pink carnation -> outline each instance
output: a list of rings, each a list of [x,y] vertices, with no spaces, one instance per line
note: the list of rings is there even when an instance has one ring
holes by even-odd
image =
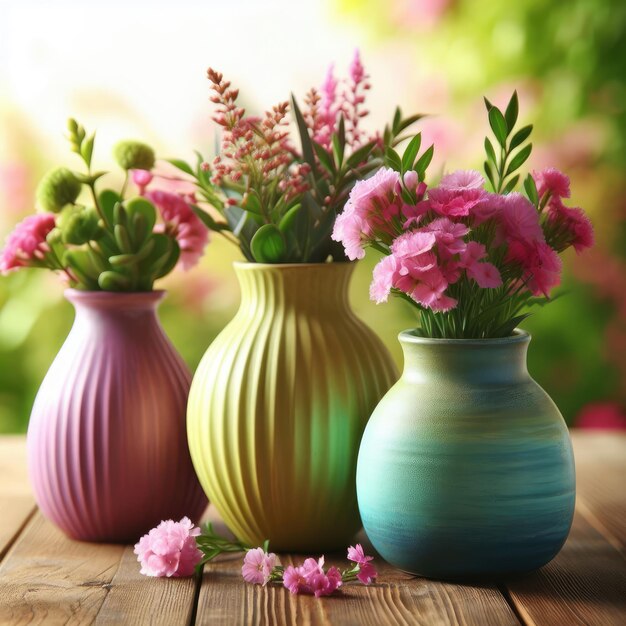
[[[359,566],[359,572],[357,573],[357,577],[363,584],[367,585],[372,583],[378,575],[378,574],[375,568],[370,562],[374,557],[365,555],[361,544],[356,544],[356,546],[350,546],[348,549],[348,559],[358,564]]]
[[[463,252],[466,246],[463,238],[471,231],[465,224],[458,222],[453,222],[447,218],[440,218],[433,221],[424,229],[434,234],[438,245],[438,250],[448,255],[453,255]]]
[[[330,567],[326,573],[323,568],[324,562],[323,556],[317,561],[312,558],[306,559],[303,565],[299,567],[289,566],[284,570],[283,577],[283,585],[293,594],[311,594],[318,597],[330,595],[338,588],[342,585],[342,579],[341,572],[335,567]]]
[[[198,549],[195,538],[201,533],[200,528],[196,526],[185,516],[179,523],[171,520],[163,521],[155,528],[141,538],[134,548],[137,559],[141,564],[141,574],[158,577],[182,577],[192,575],[195,568],[202,559],[202,552]]]
[[[473,189],[483,189],[485,182],[485,180],[481,174],[474,170],[458,170],[443,177],[439,185],[439,189],[446,189],[455,191],[459,191]]]
[[[538,212],[529,200],[516,191],[507,195],[501,197],[501,209],[498,215],[498,218],[502,226],[504,237],[508,240],[518,240],[524,242],[540,242],[544,241],[544,235],[540,224]]]
[[[149,191],[144,195],[158,207],[165,224],[166,231],[173,233],[181,250],[180,262],[184,270],[189,269],[198,263],[209,240],[209,231],[181,195],[164,191]]]
[[[499,271],[493,264],[485,262],[480,263],[475,263],[467,269],[467,276],[472,279],[482,288],[496,288],[502,286],[503,282]]]
[[[9,271],[28,266],[36,259],[43,259],[44,255],[50,250],[46,240],[47,235],[55,226],[55,215],[48,213],[42,213],[29,216],[19,223],[7,237],[4,248],[0,254],[0,271],[5,274]]]
[[[567,176],[555,168],[547,168],[539,172],[533,172],[533,176],[537,189],[539,198],[543,197],[545,193],[550,192],[552,198],[570,198],[570,181]]]
[[[273,553],[267,553],[260,547],[248,550],[244,558],[244,563],[242,567],[242,577],[248,582],[256,584],[266,585],[269,581],[273,570],[279,563],[277,555]]]
[[[548,297],[551,289],[560,283],[561,261],[557,253],[546,242],[525,242],[514,240],[509,245],[506,261],[519,263],[523,269],[523,279],[532,293],[537,296],[543,295]]]
[[[548,221],[560,231],[565,232],[568,240],[568,244],[573,246],[578,254],[579,253],[593,246],[594,240],[594,236],[593,227],[589,219],[582,209],[578,208],[571,208],[563,206],[559,201],[551,202],[548,212]]]
[[[364,254],[364,245],[369,240],[380,238],[390,241],[399,231],[399,226],[392,221],[400,215],[402,204],[401,200],[395,192],[400,179],[398,173],[390,169],[382,168],[375,173],[371,178],[357,182],[353,188],[342,213],[337,217],[332,234],[332,239],[343,243],[346,254],[351,260],[363,258]]]

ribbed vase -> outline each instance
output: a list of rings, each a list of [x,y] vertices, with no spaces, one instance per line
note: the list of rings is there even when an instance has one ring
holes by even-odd
[[[156,308],[164,292],[119,293],[67,290],[66,297],[75,306],[76,314],[71,331],[45,377],[34,403],[28,431],[28,458],[30,475],[37,502],[42,512],[72,538],[105,542],[133,542],[163,519],[179,519],[185,515],[197,521],[208,503],[192,467],[185,434],[185,412],[191,375],[186,366],[167,338],[157,318]]]
[[[575,498],[575,478],[573,453],[566,424],[552,400],[528,374],[525,357],[531,336],[518,330],[513,337],[484,340],[456,340],[419,338],[409,331],[399,334],[406,361],[402,377],[380,402],[368,424],[360,447],[357,476],[359,507],[367,535],[382,557],[398,568],[421,576],[452,579],[526,572],[543,566],[558,553],[568,534],[573,517]]]
[[[241,287],[241,306],[235,317],[210,346],[193,378],[188,409],[188,435],[192,459],[204,489],[229,527],[241,539],[255,546],[269,538],[273,550],[316,551],[344,546],[360,527],[355,486],[356,458],[360,439],[370,413],[396,378],[395,366],[386,348],[373,332],[355,317],[348,303],[347,288],[354,264],[345,263],[276,265],[236,263],[235,268]]]

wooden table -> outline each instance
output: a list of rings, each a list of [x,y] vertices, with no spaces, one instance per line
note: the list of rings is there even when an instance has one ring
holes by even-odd
[[[577,433],[573,435],[577,462],[578,496],[573,530],[564,548],[554,561],[534,574],[490,584],[466,585],[439,582],[408,576],[377,560],[380,574],[378,582],[370,587],[347,585],[338,595],[320,600],[306,596],[293,596],[281,587],[264,588],[243,583],[240,575],[241,559],[239,555],[208,564],[201,579],[154,579],[141,576],[132,547],[72,542],[40,515],[35,506],[26,475],[24,437],[0,437],[0,624],[164,624],[203,624],[235,626],[241,624],[339,624],[383,626],[389,624],[506,626],[524,624],[540,626],[607,625],[626,625],[626,435]],[[293,563],[293,557],[281,554],[283,564]],[[327,560],[341,562],[342,554]]]

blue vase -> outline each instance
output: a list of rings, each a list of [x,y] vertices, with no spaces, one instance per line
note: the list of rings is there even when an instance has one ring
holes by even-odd
[[[410,573],[433,578],[453,579],[500,575],[534,570],[546,564],[558,553],[568,535],[573,517],[575,498],[575,478],[573,454],[567,427],[556,405],[528,373],[525,359],[531,336],[519,330],[511,337],[485,340],[432,339],[419,337],[409,330],[399,335],[405,358],[404,374],[379,403],[367,425],[360,447],[357,471],[357,491],[359,508],[367,535],[382,557],[395,566]]]

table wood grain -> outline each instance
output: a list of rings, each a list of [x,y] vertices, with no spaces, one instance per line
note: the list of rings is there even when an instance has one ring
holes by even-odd
[[[241,582],[241,555],[222,557],[206,565],[202,577],[183,579],[154,579],[141,576],[131,546],[103,545],[71,541],[38,513],[27,479],[25,439],[20,436],[0,436],[0,624],[66,624],[237,625],[242,624],[383,626],[388,625],[527,626],[623,626],[626,622],[626,434],[573,433],[577,467],[577,507],[572,532],[563,550],[550,564],[533,574],[478,585],[440,582],[407,575],[378,560],[379,580],[372,586],[346,585],[337,595],[319,600],[308,596],[293,596],[281,587],[263,588]],[[327,555],[327,562],[341,564],[344,555]],[[285,566],[303,557],[280,555]],[[206,516],[220,525],[216,512],[209,508]]]

